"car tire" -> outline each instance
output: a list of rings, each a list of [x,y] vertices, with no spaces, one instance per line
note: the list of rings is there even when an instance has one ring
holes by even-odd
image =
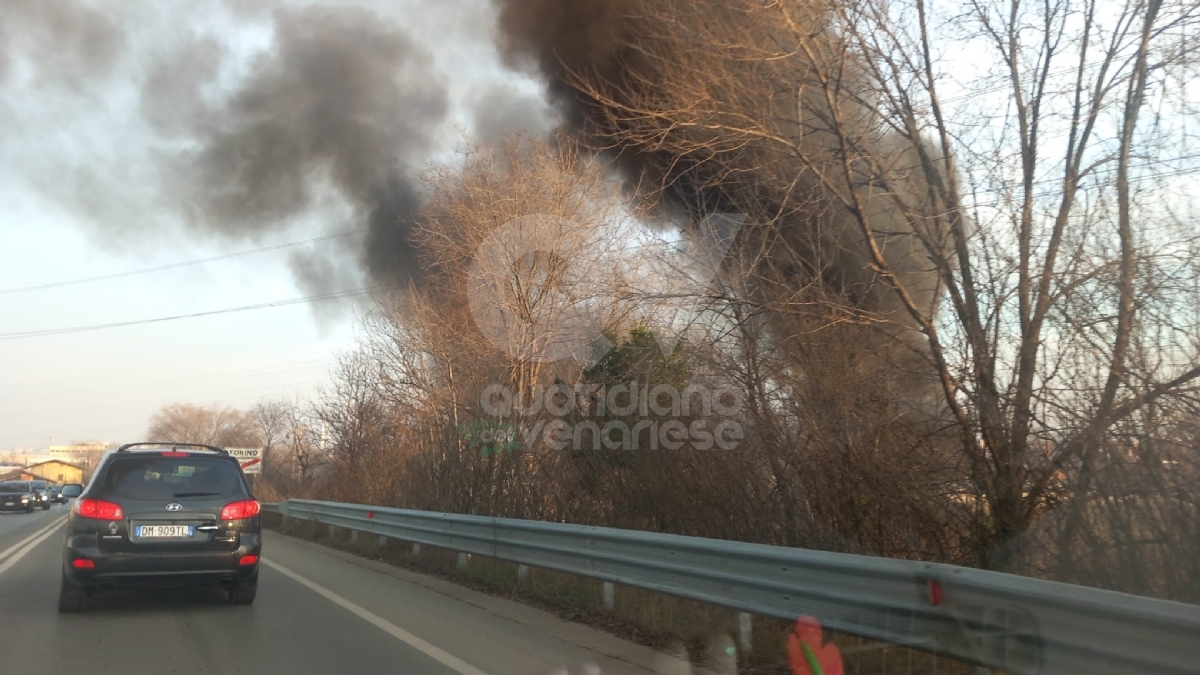
[[[47,511],[50,510],[51,506],[49,502],[47,502],[42,506],[43,510]]]
[[[75,613],[83,611],[86,598],[86,594],[83,587],[70,581],[67,577],[65,572],[63,572],[60,589],[58,605],[58,611],[61,613]]]
[[[31,504],[28,504],[26,508],[26,513],[33,513],[35,507]]]
[[[255,599],[257,591],[257,574],[253,579],[237,584],[229,589],[229,600],[230,604],[239,605],[248,605],[253,603]]]

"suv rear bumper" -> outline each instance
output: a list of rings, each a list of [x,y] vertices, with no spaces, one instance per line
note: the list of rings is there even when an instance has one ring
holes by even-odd
[[[64,573],[71,582],[87,587],[138,588],[214,585],[251,580],[258,573],[258,564],[240,565],[239,561],[245,556],[259,556],[261,552],[261,537],[256,534],[242,534],[237,548],[230,551],[182,553],[123,552],[117,553],[101,551],[96,545],[95,537],[85,535],[68,538],[64,551]],[[89,559],[95,564],[93,569],[75,569],[73,560]]]

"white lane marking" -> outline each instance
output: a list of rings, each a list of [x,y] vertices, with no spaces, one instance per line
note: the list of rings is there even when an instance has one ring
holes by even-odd
[[[0,561],[6,558],[12,553],[23,546],[28,542],[43,534],[45,532],[53,529],[61,524],[66,517],[65,515],[57,519],[49,525],[37,531],[5,550],[0,552]]]
[[[34,534],[38,537],[30,542],[10,557],[2,564],[0,564],[0,575],[6,572],[16,563],[42,542],[51,536],[55,534],[55,529],[62,525],[65,516],[55,521],[50,527]]]
[[[488,675],[484,672],[434,645],[410,633],[381,617],[275,562],[261,558],[262,563],[280,572],[380,629],[462,675]]]

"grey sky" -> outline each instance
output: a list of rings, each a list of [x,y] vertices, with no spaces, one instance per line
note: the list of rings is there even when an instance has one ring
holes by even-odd
[[[494,14],[487,0],[335,4],[229,2],[194,5],[133,2],[96,9],[81,1],[50,3],[23,0],[6,4],[0,34],[0,335],[219,310],[374,285],[361,260],[362,235],[161,272],[17,294],[5,290],[163,265],[367,227],[374,186],[416,172],[424,162],[451,154],[466,132],[491,136],[512,125],[540,131],[550,125],[538,84],[504,71],[489,40]],[[179,401],[247,405],[265,396],[306,396],[321,382],[338,351],[352,346],[355,314],[366,311],[368,304],[339,300],[104,330],[0,341],[0,450],[87,439],[136,440],[159,405]],[[257,192],[244,191],[241,211],[225,212],[223,199],[246,184],[255,157],[288,144],[292,153],[279,161],[293,173],[271,196],[276,206],[258,210]],[[338,80],[312,85],[308,98],[334,91],[355,101],[312,101],[292,89],[312,73],[291,76],[287,59],[310,61],[318,72],[330,62],[351,72],[396,73],[395,82],[353,89]],[[357,122],[369,118],[352,138],[313,130],[324,120]],[[361,44],[337,54],[347,41],[331,25],[365,33]],[[283,106],[259,100],[273,86],[288,96]],[[293,37],[291,57],[277,54],[285,25]],[[224,153],[234,164],[200,163],[208,151]],[[250,135],[264,130],[280,140],[256,144]],[[257,167],[269,179],[286,172]],[[386,51],[393,61],[371,62]],[[445,110],[428,107],[441,97]]]

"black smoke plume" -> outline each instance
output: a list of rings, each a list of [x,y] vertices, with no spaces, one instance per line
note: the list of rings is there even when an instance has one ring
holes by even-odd
[[[330,186],[351,203],[368,229],[364,238],[350,238],[373,281],[390,284],[413,280],[417,271],[409,234],[421,200],[411,172],[432,152],[434,136],[448,109],[446,87],[432,66],[430,56],[395,24],[362,9],[309,7],[277,10],[274,14],[274,44],[255,61],[249,74],[223,103],[209,109],[198,104],[197,86],[178,86],[179,73],[213,74],[216,54],[206,42],[176,52],[174,59],[163,62],[170,71],[150,79],[143,93],[145,115],[165,132],[179,134],[193,149],[169,160],[175,167],[172,191],[186,205],[188,222],[223,236],[250,238],[281,227],[314,209]],[[335,290],[336,261],[299,258],[290,266],[309,291]]]
[[[498,41],[502,54],[511,66],[532,66],[544,77],[551,96],[564,110],[564,123],[577,130],[582,129],[590,114],[597,115],[596,103],[569,83],[567,73],[572,72],[608,82],[623,82],[627,71],[645,65],[627,45],[637,32],[637,9],[643,0],[495,0],[500,9]]]
[[[97,74],[109,71],[120,56],[124,43],[124,33],[114,20],[104,12],[78,0],[63,0],[56,2],[44,2],[40,0],[5,0],[0,10],[0,84],[5,81],[21,57],[27,57],[36,78],[76,87],[82,86]]]
[[[564,124],[591,146],[615,154],[629,181],[689,214],[695,223],[708,213],[745,212],[752,225],[740,247],[768,252],[758,261],[758,278],[782,285],[771,292],[782,298],[802,288],[818,286],[867,311],[889,314],[906,323],[897,296],[884,286],[873,269],[860,225],[817,176],[826,161],[829,176],[838,171],[838,146],[808,52],[795,48],[794,35],[782,25],[780,6],[805,22],[817,40],[817,58],[837,58],[836,48],[821,52],[821,35],[832,35],[821,12],[799,0],[765,3],[754,0],[496,0],[500,10],[498,44],[509,65],[539,73],[562,112]],[[870,219],[890,262],[922,302],[932,304],[937,281],[902,218],[883,201],[868,205]],[[900,173],[911,176],[912,148],[880,136],[871,151]],[[845,115],[868,120],[872,112],[853,99],[855,85],[870,84],[850,67]],[[794,142],[800,153],[735,130],[749,117],[772,136]],[[916,182],[905,186],[919,203],[925,187]]]

